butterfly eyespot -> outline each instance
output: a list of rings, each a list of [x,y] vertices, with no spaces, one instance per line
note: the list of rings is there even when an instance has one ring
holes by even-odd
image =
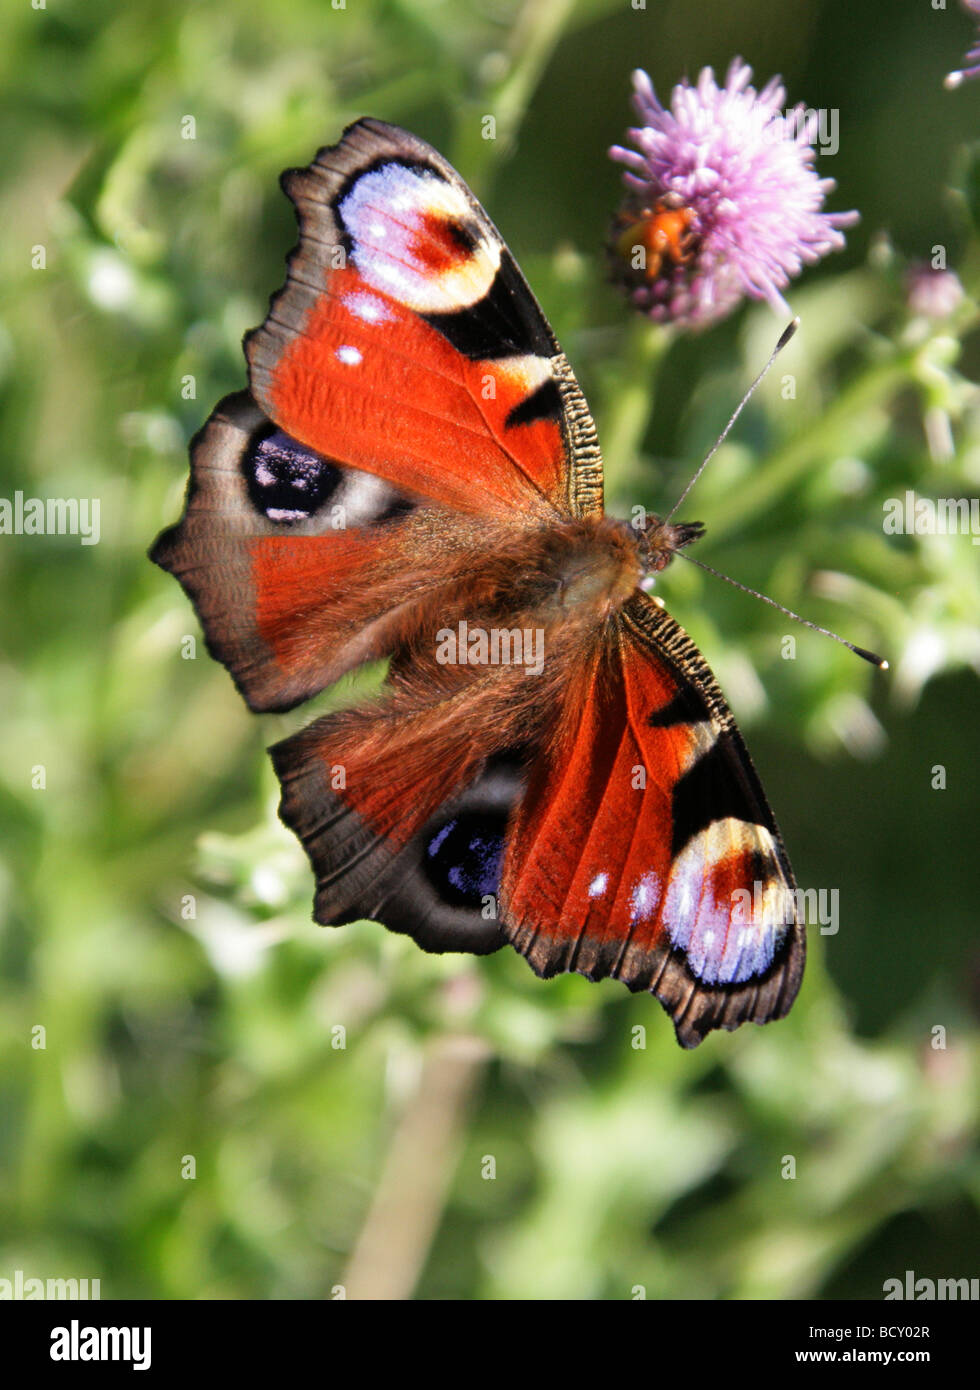
[[[455,906],[479,908],[487,896],[496,894],[499,887],[506,819],[503,815],[462,813],[441,825],[429,838],[425,848],[424,867],[426,874],[445,902]]]
[[[256,509],[271,521],[288,524],[306,520],[322,508],[341,482],[341,470],[279,429],[255,437],[241,462],[251,501]]]

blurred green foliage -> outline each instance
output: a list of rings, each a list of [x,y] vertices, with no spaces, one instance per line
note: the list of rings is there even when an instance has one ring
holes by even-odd
[[[0,284],[1,494],[102,498],[102,539],[0,536],[0,1051],[0,1274],[101,1278],[104,1297],[330,1297],[337,1286],[464,1298],[571,1297],[876,1297],[892,1275],[971,1276],[978,1246],[976,845],[977,671],[980,667],[980,553],[967,536],[884,536],[882,504],[894,495],[975,496],[980,489],[977,183],[973,152],[980,84],[946,95],[940,84],[971,38],[961,13],[866,0],[847,6],[754,0],[721,11],[670,0],[639,10],[611,0],[385,0],[171,3],[69,0],[4,8]],[[646,65],[660,89],[739,52],[764,80],[781,70],[793,99],[841,110],[841,150],[821,168],[840,180],[829,206],[862,210],[847,253],[805,276],[789,297],[804,326],[700,484],[693,513],[708,523],[705,560],[892,658],[888,677],[799,628],[795,660],[782,659],[786,620],[690,567],[672,566],[661,591],[715,668],[749,739],[803,884],[840,890],[840,934],[812,939],[803,993],[788,1020],[680,1051],[656,1002],[575,977],[540,983],[509,949],[492,958],[430,957],[374,924],[326,931],[310,924],[311,878],[300,848],[275,818],[276,789],[262,747],[309,717],[251,717],[221,667],[180,655],[197,622],[177,586],[145,561],[147,544],[180,510],[187,440],[222,393],[245,384],[240,335],[262,319],[294,230],[276,178],[364,113],[404,123],[441,147],[480,193],[527,271],[589,395],[607,451],[610,508],[670,505],[783,327],[767,307],[755,305],[708,334],[669,342],[635,321],[603,280],[601,239],[619,192],[605,149],[626,126],[629,70]],[[969,294],[951,319],[927,322],[906,309],[904,272],[944,245]],[[483,114],[498,116],[498,140],[481,140]]]

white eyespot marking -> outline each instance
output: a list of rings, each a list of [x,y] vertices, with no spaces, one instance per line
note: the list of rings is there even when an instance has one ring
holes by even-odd
[[[461,190],[433,170],[413,168],[393,161],[360,176],[337,208],[338,216],[351,240],[351,258],[364,280],[418,313],[455,312],[477,303],[489,292],[500,264],[501,248],[498,239],[476,219],[472,206]]]
[[[661,917],[673,945],[686,953],[691,970],[706,983],[738,983],[762,974],[769,966],[788,925],[795,921],[795,897],[780,869],[772,835],[765,827],[732,817],[716,821],[692,837],[672,865]],[[743,894],[751,900],[747,905],[733,900]],[[733,883],[746,885],[733,894]]]
[[[599,872],[589,885],[587,890],[589,898],[593,900],[601,897],[605,892],[608,885],[608,881],[609,875],[605,872]]]
[[[387,287],[397,289],[399,285],[405,278],[404,269],[395,264],[373,257],[374,265],[373,274],[375,282],[385,282]]]
[[[400,495],[379,478],[355,469],[345,469],[339,487],[332,500],[342,505],[347,528],[366,525],[376,520]]]
[[[653,871],[647,871],[633,886],[630,897],[631,921],[635,924],[652,920],[660,903],[661,893],[661,884],[659,876]]]
[[[336,349],[335,356],[341,362],[348,365],[358,365],[362,360],[362,355],[359,349],[351,345],[342,345]]]
[[[276,476],[266,463],[260,461],[255,468],[255,478],[258,484],[265,487],[272,485],[276,482]]]
[[[392,320],[394,316],[387,308],[382,300],[373,295],[365,293],[351,293],[342,298],[343,306],[353,315],[369,323],[378,323]]]

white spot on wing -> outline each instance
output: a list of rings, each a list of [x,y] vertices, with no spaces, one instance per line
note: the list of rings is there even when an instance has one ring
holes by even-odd
[[[634,884],[630,895],[631,921],[635,923],[651,920],[655,914],[661,898],[661,885],[659,877],[654,871],[648,871]]]
[[[342,301],[346,309],[353,315],[369,323],[376,323],[390,321],[394,316],[389,311],[382,300],[373,295],[365,293],[352,293],[345,296]]]
[[[335,354],[338,360],[347,365],[358,365],[362,360],[362,355],[359,349],[351,345],[342,345],[336,349]]]
[[[599,872],[588,886],[588,895],[590,899],[596,899],[602,896],[605,892],[608,885],[608,874],[605,872]]]

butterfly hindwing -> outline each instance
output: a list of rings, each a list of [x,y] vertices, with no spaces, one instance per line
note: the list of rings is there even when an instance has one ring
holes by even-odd
[[[681,1044],[695,1046],[709,1029],[780,1017],[787,1011],[799,987],[804,955],[803,927],[797,922],[795,884],[782,842],[745,747],[715,681],[690,639],[664,611],[640,594],[623,609],[616,631],[569,686],[566,703],[552,738],[530,770],[529,787],[511,826],[501,889],[502,915],[508,937],[542,976],[573,969],[596,979],[614,975],[633,989],[650,989],[672,1015]]]
[[[399,681],[384,701],[323,717],[270,750],[283,790],[280,815],[304,843],[316,876],[314,917],[328,926],[369,918],[413,937],[425,950],[488,952],[505,944],[497,914],[497,893],[508,823],[523,780],[520,752],[507,748],[506,690],[489,693],[503,711],[494,735],[476,733],[469,717],[480,718],[481,690],[463,687],[428,700]]]

